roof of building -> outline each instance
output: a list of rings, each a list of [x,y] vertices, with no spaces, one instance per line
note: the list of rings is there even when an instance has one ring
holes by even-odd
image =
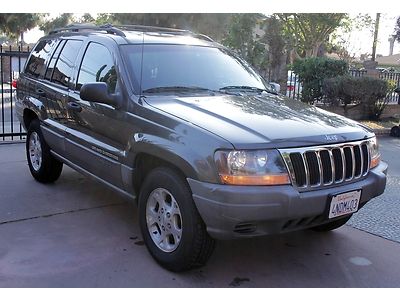
[[[400,64],[400,53],[398,54],[396,54],[388,56],[377,57],[376,60],[377,61],[379,65],[388,65],[399,66]]]

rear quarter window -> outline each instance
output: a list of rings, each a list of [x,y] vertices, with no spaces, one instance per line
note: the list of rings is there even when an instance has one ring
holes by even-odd
[[[25,73],[37,78],[43,74],[45,69],[46,62],[52,50],[56,43],[56,40],[40,40],[37,44],[31,53],[30,57],[25,69]]]

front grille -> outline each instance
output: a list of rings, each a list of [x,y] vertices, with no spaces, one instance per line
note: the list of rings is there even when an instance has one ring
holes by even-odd
[[[291,149],[281,149],[279,150],[288,168],[293,183],[299,190],[308,190],[314,188],[324,187],[351,181],[358,179],[367,175],[369,170],[369,165],[370,159],[367,141],[360,141],[341,144]]]

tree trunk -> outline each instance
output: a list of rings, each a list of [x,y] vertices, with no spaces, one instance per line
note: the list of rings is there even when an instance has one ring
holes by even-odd
[[[24,33],[22,30],[20,33],[20,42],[21,48],[23,46],[24,42]]]
[[[270,80],[271,82],[275,82],[279,84],[281,88],[280,93],[286,94],[287,84],[287,62],[288,54],[289,53],[285,52],[280,55],[280,57],[275,57],[274,60],[280,62],[276,64],[271,68],[271,73]]]
[[[376,50],[378,35],[379,27],[380,17],[380,13],[377,13],[376,16],[375,26],[374,33],[373,45],[372,52],[372,61],[375,61],[376,55]]]

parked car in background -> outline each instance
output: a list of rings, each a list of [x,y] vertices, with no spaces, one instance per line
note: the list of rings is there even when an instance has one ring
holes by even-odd
[[[288,72],[287,83],[287,85],[286,96],[292,98],[296,98],[296,99],[301,97],[302,87],[302,85],[300,81],[299,80],[299,76],[292,71],[290,69]]]

